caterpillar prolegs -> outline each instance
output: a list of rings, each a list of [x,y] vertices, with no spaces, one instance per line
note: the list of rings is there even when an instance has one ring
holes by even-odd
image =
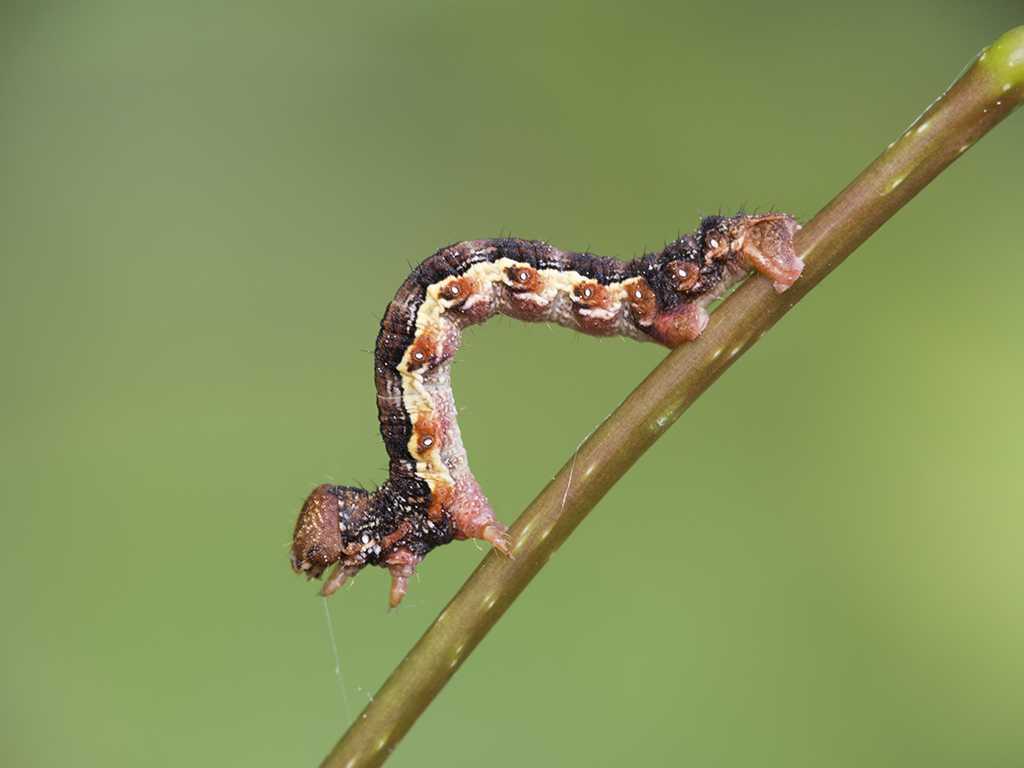
[[[470,470],[459,431],[450,381],[450,362],[459,345],[462,329],[501,314],[532,322],[551,322],[598,336],[620,335],[673,347],[698,337],[708,323],[707,305],[753,269],[769,278],[780,292],[800,277],[803,267],[791,244],[800,224],[784,213],[705,217],[695,232],[630,262],[583,253],[565,252],[543,242],[509,238],[460,242],[440,249],[411,272],[386,310],[376,343],[374,360],[380,430],[390,459],[388,479],[375,491],[327,484],[316,487],[305,501],[295,527],[291,553],[292,569],[318,579],[329,566],[334,566],[321,591],[326,597],[366,565],[380,565],[391,572],[390,605],[399,604],[415,567],[431,549],[456,539],[481,539],[508,555],[509,537]]]

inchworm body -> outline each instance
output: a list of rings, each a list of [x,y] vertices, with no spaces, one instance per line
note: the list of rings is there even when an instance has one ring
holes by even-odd
[[[389,478],[375,491],[327,484],[318,486],[305,501],[296,524],[291,552],[292,569],[318,579],[331,564],[335,567],[321,591],[328,596],[367,564],[389,568],[392,578],[390,605],[399,604],[415,567],[431,549],[455,539],[483,539],[507,555],[510,540],[470,470],[459,431],[450,381],[450,362],[459,345],[462,329],[500,313],[526,321],[551,322],[597,336],[621,335],[673,347],[698,337],[708,322],[707,305],[753,269],[770,278],[780,292],[797,280],[803,267],[791,244],[799,223],[785,213],[704,217],[696,231],[671,243],[662,250],[627,262],[590,254],[561,251],[543,242],[512,239],[465,241],[441,249],[412,271],[385,312],[375,350],[375,373],[380,429],[390,460]]]

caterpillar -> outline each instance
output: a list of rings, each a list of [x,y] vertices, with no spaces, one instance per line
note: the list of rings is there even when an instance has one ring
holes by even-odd
[[[292,570],[317,579],[333,566],[320,592],[327,597],[368,564],[388,568],[391,576],[389,603],[393,608],[402,600],[415,567],[429,551],[454,539],[480,539],[508,556],[511,542],[469,467],[459,430],[450,382],[450,363],[459,346],[462,329],[501,313],[524,321],[556,323],[594,336],[620,335],[673,347],[697,338],[708,323],[707,305],[753,270],[768,277],[780,293],[793,284],[804,267],[793,249],[793,236],[800,226],[789,214],[703,217],[697,229],[663,248],[628,262],[586,253],[565,252],[546,243],[512,238],[464,241],[440,249],[412,271],[386,309],[375,346],[374,361],[380,431],[389,457],[389,477],[374,491],[325,483],[316,487],[302,505],[294,530],[290,559]]]

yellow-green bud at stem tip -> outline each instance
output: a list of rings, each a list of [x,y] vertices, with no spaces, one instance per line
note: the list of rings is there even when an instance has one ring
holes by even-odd
[[[996,81],[1001,90],[1005,92],[1012,92],[1019,100],[1024,97],[1024,26],[1018,26],[1006,32],[979,56],[978,65],[988,71]]]

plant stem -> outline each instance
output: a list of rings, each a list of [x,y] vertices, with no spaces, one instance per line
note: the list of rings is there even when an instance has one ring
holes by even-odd
[[[513,556],[511,560],[491,551],[405,658],[321,765],[332,768],[380,765],[471,652],[587,514],[632,465],[727,368],[844,259],[961,154],[1024,101],[1024,25],[1008,32],[978,56],[966,72],[895,141],[796,235],[796,248],[807,264],[802,277],[785,294],[777,295],[766,278],[750,279],[720,306],[700,340],[675,349],[581,445],[569,461],[512,526]]]

